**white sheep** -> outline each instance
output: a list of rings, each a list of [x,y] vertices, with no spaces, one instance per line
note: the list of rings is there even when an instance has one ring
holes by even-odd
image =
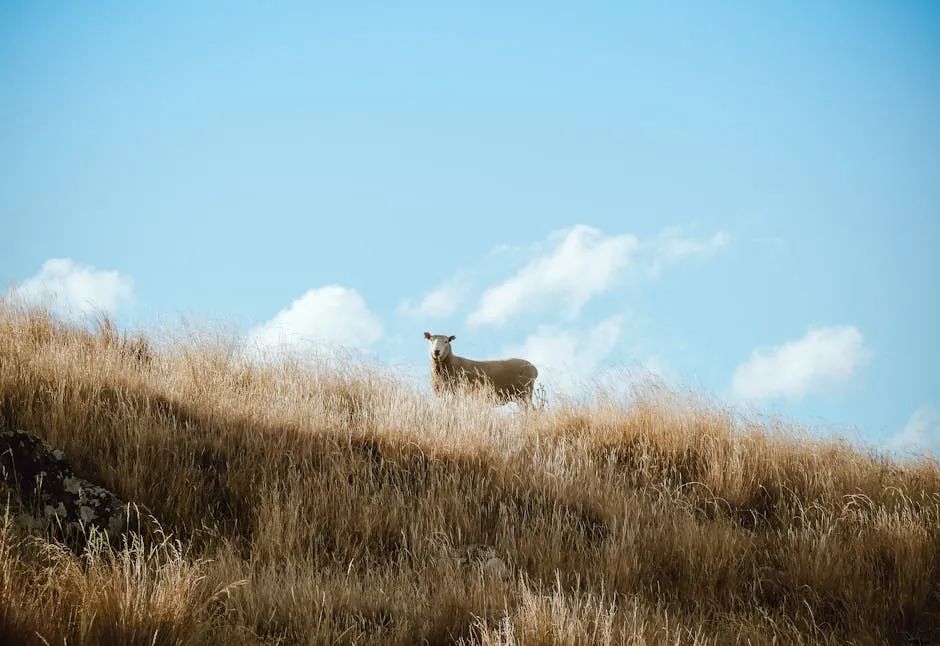
[[[452,335],[433,335],[424,331],[424,336],[430,344],[429,352],[430,356],[431,384],[435,393],[453,389],[458,386],[465,385],[473,387],[486,386],[491,387],[501,402],[516,401],[525,405],[531,405],[535,379],[539,375],[536,367],[526,360],[515,358],[503,360],[483,361],[475,361],[454,355],[451,348],[451,343],[456,337]]]

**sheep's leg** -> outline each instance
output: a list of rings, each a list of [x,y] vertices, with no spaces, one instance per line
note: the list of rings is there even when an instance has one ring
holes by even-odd
[[[534,380],[529,384],[528,391],[530,405],[534,408],[544,409],[546,403],[544,387],[539,389],[539,399],[536,403],[535,397],[536,385]]]
[[[533,407],[533,391],[532,386],[530,383],[529,385],[520,390],[515,398],[522,407],[529,409]]]

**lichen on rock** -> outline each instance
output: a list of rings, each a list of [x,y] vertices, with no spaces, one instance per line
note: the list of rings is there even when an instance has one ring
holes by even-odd
[[[0,430],[0,471],[4,492],[1,503],[9,506],[18,525],[26,531],[49,531],[54,535],[71,543],[82,544],[91,528],[107,533],[112,540],[121,534],[127,527],[128,505],[112,492],[77,476],[72,469],[61,450],[52,448],[41,438],[21,430]]]

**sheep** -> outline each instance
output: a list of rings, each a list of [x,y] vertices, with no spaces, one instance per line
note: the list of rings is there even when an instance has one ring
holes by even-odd
[[[431,384],[435,393],[451,390],[460,385],[491,387],[500,403],[515,401],[527,406],[531,405],[534,386],[538,373],[536,367],[526,360],[516,358],[490,361],[475,361],[454,355],[450,344],[457,338],[452,335],[434,335],[424,331],[424,337],[429,341]]]

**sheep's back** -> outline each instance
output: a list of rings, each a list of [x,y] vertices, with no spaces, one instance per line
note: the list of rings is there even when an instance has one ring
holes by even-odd
[[[538,374],[537,368],[528,361],[521,359],[508,359],[484,362],[477,362],[477,368],[485,373],[487,378],[497,390],[504,389],[514,389],[524,387],[534,381]]]

